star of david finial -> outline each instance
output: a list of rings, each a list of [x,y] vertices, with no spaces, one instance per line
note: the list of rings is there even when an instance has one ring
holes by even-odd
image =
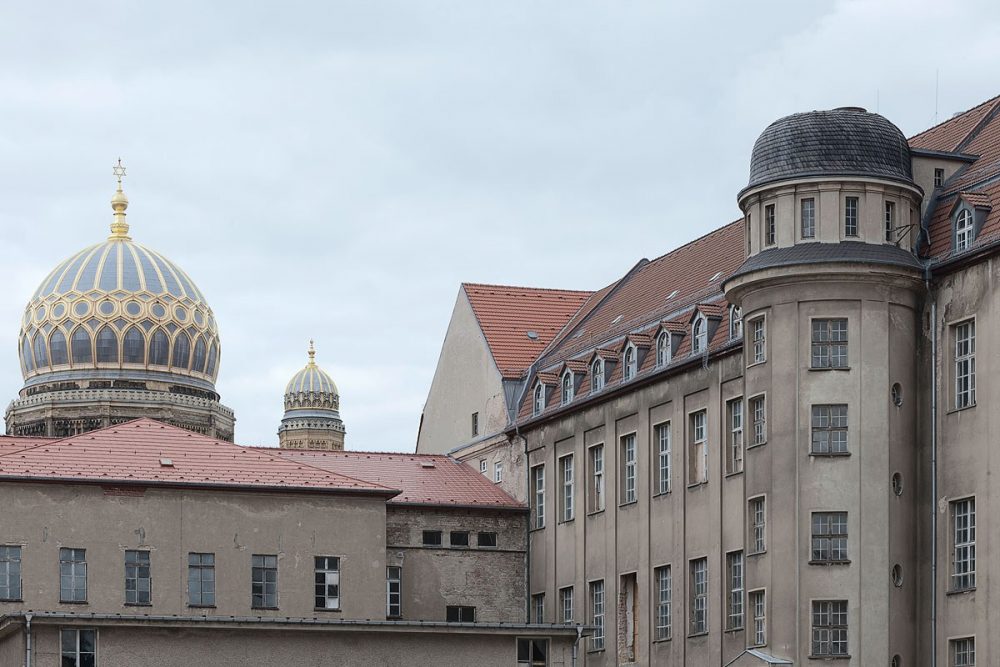
[[[113,174],[117,179],[118,185],[118,189],[121,191],[122,179],[126,174],[126,169],[122,162],[121,158],[118,158],[117,163],[113,167]]]

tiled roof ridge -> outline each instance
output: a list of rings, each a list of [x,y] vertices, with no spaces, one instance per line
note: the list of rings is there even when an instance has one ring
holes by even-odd
[[[20,439],[33,439],[37,438],[45,441],[27,445],[18,449],[11,449],[11,451],[0,451],[0,457],[16,453],[22,453],[40,446],[53,444],[66,438],[49,438],[42,436],[5,436],[15,440]]]
[[[2,453],[0,456],[6,456],[13,453],[23,454],[42,446],[49,445],[55,445],[78,438],[84,435],[89,435],[89,436],[129,425],[135,426],[141,423],[147,423],[155,425],[173,426],[148,417],[140,417],[119,423],[110,425],[84,432],[51,439],[13,452]],[[195,435],[221,442],[220,440],[189,431],[187,431]]]
[[[514,290],[523,290],[533,292],[552,292],[582,294],[592,294],[594,290],[576,289],[549,288],[499,284],[479,283],[473,282],[462,282],[461,287],[488,288]]]
[[[295,449],[261,445],[237,445],[247,449],[262,450],[270,450],[283,453],[277,455],[293,454],[292,455],[300,453],[314,455],[318,454],[327,455],[362,456],[395,456],[411,458],[443,460],[459,463],[456,459],[446,454],[415,453],[384,451],[344,450]]]
[[[996,111],[996,107],[1000,105],[1000,94],[977,104],[964,111],[958,113],[908,138],[908,143],[912,143],[925,135],[930,133],[948,124],[953,123],[962,117],[992,103],[995,105],[994,109],[984,115],[984,118],[989,116]],[[954,147],[946,152],[960,152],[959,147],[965,143],[965,138]],[[966,139],[975,131],[982,128],[978,123],[966,134]]]
[[[350,476],[339,472],[329,471],[306,462],[300,461],[296,461],[296,465],[304,466],[325,474],[333,474],[339,478],[351,481],[363,486],[376,487],[372,490],[379,490],[399,492],[402,490],[385,486],[379,483]],[[273,459],[281,459],[285,462],[289,461],[279,454],[270,452],[266,452],[267,455]]]
[[[711,236],[715,235],[727,230],[730,226],[742,225],[744,221],[743,217],[724,224],[710,231],[663,254],[648,261],[651,264],[682,251],[706,239]]]

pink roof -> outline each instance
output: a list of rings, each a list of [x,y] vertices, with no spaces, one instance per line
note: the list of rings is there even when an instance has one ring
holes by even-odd
[[[18,451],[41,444],[46,444],[55,440],[54,438],[41,437],[9,436],[0,436],[0,456],[11,452]]]
[[[468,465],[444,455],[427,455],[349,451],[338,452],[310,450],[274,449],[275,453],[291,461],[299,462],[352,477],[358,477],[389,487],[402,490],[400,494],[389,500],[389,504],[419,504],[500,509],[525,509],[522,504]]]
[[[294,462],[266,450],[246,448],[149,419],[143,418],[107,428],[0,454],[0,482],[8,480],[68,481],[114,485],[228,487],[346,493],[366,493],[388,496],[395,494],[394,489],[338,473],[313,467],[304,462]]]
[[[463,287],[503,378],[519,378],[591,295],[590,291],[576,291],[464,283]],[[535,333],[535,337],[528,337],[528,331]]]

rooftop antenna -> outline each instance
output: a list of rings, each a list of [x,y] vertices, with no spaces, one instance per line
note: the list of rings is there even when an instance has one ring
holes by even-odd
[[[877,87],[876,94],[876,113],[880,113],[880,91]]]
[[[936,69],[935,76],[935,101],[934,124],[936,125],[938,122],[939,91],[939,69]]]

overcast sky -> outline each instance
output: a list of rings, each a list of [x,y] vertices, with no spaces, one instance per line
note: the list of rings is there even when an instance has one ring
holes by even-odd
[[[58,261],[108,235],[113,162],[120,154],[127,167],[128,218],[134,239],[172,258],[197,282],[217,315],[223,348],[218,391],[237,415],[236,440],[246,444],[275,444],[286,380],[306,361],[307,340],[315,337],[319,363],[336,378],[351,449],[413,450],[419,418],[460,282],[469,281],[595,290],[620,276],[642,257],[654,257],[740,216],[734,196],[746,181],[751,144],[768,123],[791,112],[855,105],[877,110],[910,135],[1000,93],[1000,3],[992,1],[738,2],[521,2],[441,1],[173,2],[7,2],[0,9],[0,246],[4,285],[0,299],[0,397],[13,399],[22,385],[15,345],[21,313],[33,289]]]

